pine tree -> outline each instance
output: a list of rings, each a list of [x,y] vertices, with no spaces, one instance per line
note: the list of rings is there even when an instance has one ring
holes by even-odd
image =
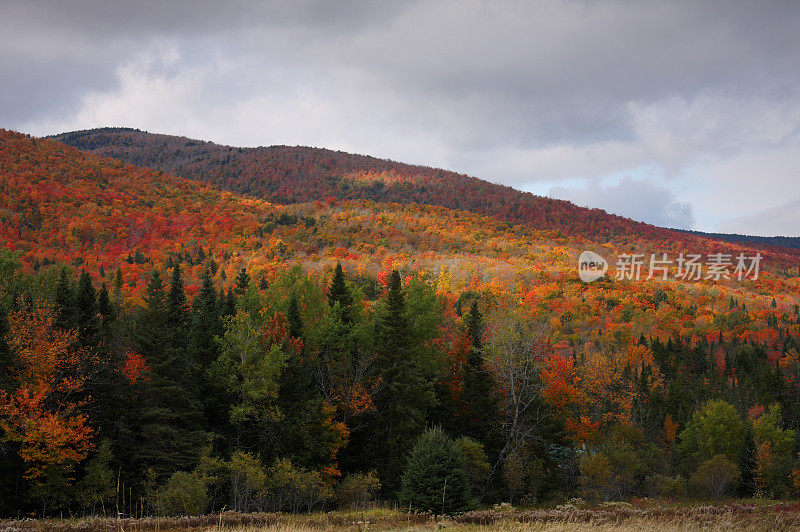
[[[409,507],[415,510],[446,514],[451,514],[467,510],[474,506],[474,502],[470,495],[470,484],[461,453],[452,440],[438,427],[425,432],[413,447],[402,477],[402,489],[399,494],[399,501],[402,507]]]
[[[201,288],[195,297],[192,306],[192,324],[190,337],[194,362],[202,372],[218,357],[218,349],[214,337],[221,334],[220,310],[218,306],[218,296],[210,272],[206,268],[201,277]]]
[[[118,310],[121,306],[122,292],[122,288],[124,284],[124,281],[121,269],[122,268],[118,267],[115,273],[113,281],[114,293],[114,303]]]
[[[192,387],[198,400],[203,403],[205,417],[211,430],[219,433],[229,429],[229,398],[208,373],[209,369],[219,356],[219,345],[215,338],[223,334],[221,315],[224,307],[224,300],[220,300],[212,279],[210,269],[206,268],[201,277],[201,288],[192,302],[192,319],[189,337],[190,343],[189,351],[192,365]]]
[[[153,271],[144,299],[146,307],[138,314],[136,333],[137,352],[144,356],[151,369],[150,375],[134,390],[139,392],[130,399],[133,404],[132,423],[131,461],[141,473],[151,467],[162,480],[174,472],[190,470],[200,453],[205,437],[202,428],[203,422],[199,406],[193,401],[192,396],[181,384],[185,377],[182,364],[175,360],[171,349],[172,333],[170,329],[167,298],[159,271]]]
[[[237,310],[237,296],[233,290],[229,289],[225,295],[224,304],[221,313],[222,318],[234,316]]]
[[[184,283],[181,274],[180,265],[176,263],[173,269],[169,292],[167,298],[167,320],[171,327],[176,328],[181,328],[185,325],[187,317],[188,309],[187,299],[184,288]]]
[[[418,363],[410,347],[409,328],[405,314],[405,302],[399,274],[396,270],[392,273],[386,300],[378,322],[376,338],[376,368],[381,378],[381,383],[376,392],[374,401],[377,409],[373,455],[380,477],[387,492],[392,494],[399,486],[400,476],[406,454],[410,448],[410,442],[424,430],[427,411],[433,406],[434,398],[432,386],[422,377]]]
[[[477,301],[473,301],[469,312],[465,319],[468,334],[471,340],[471,344],[464,370],[464,382],[463,395],[465,416],[461,423],[463,434],[483,443],[491,454],[499,444],[495,423],[498,411],[498,406],[495,399],[493,378],[484,365],[482,338],[484,326],[482,316]]]
[[[239,272],[235,280],[236,286],[234,291],[237,296],[240,296],[246,293],[249,287],[250,281],[250,277],[246,271],[246,268],[242,267]]]
[[[352,323],[352,312],[353,298],[347,285],[344,273],[342,268],[341,263],[337,263],[328,294],[328,301],[331,306],[338,302],[341,309],[341,318],[344,323],[348,325]]]
[[[66,268],[62,268],[60,272],[59,279],[55,291],[55,316],[54,326],[63,329],[69,329],[73,328],[76,322],[75,313],[75,300],[73,287]]]
[[[96,295],[90,275],[84,269],[80,276],[77,289],[75,296],[76,324],[78,328],[80,344],[86,347],[97,347],[99,343],[99,335],[100,327]]]

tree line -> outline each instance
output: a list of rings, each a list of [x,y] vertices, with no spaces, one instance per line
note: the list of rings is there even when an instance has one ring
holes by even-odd
[[[369,290],[339,265],[322,282],[298,267],[278,271],[269,281],[242,268],[234,280],[223,282],[206,266],[196,295],[187,296],[180,257],[151,272],[142,301],[125,300],[121,269],[98,286],[91,274],[55,264],[23,272],[14,253],[1,254],[0,355],[0,514],[95,514],[154,515],[202,513],[227,509],[301,511],[337,507],[363,507],[375,499],[421,510],[455,512],[502,501],[525,504],[578,496],[607,501],[635,496],[720,497],[729,494],[786,497],[800,489],[796,434],[800,410],[796,337],[781,333],[786,354],[777,362],[759,344],[722,336],[700,340],[640,338],[621,370],[590,361],[591,346],[574,346],[566,353],[549,343],[553,325],[534,318],[521,307],[480,292],[463,292],[454,305],[420,274],[396,270]],[[593,367],[598,389],[581,382],[576,367]],[[636,352],[653,354],[634,364]]]

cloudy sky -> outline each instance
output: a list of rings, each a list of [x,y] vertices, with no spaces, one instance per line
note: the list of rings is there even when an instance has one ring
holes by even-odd
[[[103,126],[125,126],[243,146],[283,144],[327,147],[452,169],[533,192],[566,199],[660,225],[740,233],[800,236],[800,1],[679,1],[385,2],[99,1],[0,1],[0,126],[38,135]]]

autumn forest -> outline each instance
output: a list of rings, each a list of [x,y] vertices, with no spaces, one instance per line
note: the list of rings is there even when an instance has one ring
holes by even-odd
[[[0,516],[121,515],[134,517],[265,511],[304,512],[389,505],[450,515],[503,503],[523,506],[572,500],[617,501],[644,497],[703,501],[727,497],[785,499],[800,496],[800,250],[674,231],[526,193],[457,173],[326,150],[280,146],[243,149],[129,129],[100,129],[39,138],[0,129]],[[683,279],[671,274],[636,280],[615,274],[615,256],[642,254],[762,255],[759,276]],[[585,249],[610,259],[608,275],[589,283],[579,280],[576,264]]]

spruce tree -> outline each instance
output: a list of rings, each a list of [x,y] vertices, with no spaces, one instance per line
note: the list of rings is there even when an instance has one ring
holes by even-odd
[[[167,320],[171,327],[180,329],[185,325],[187,317],[188,309],[187,298],[185,293],[184,284],[181,274],[180,265],[176,263],[173,269],[169,292],[167,298]]]
[[[376,367],[382,381],[376,392],[374,400],[377,410],[375,418],[375,433],[373,455],[382,482],[388,493],[392,493],[399,488],[399,482],[406,454],[410,448],[410,442],[424,430],[427,411],[433,406],[434,398],[432,385],[423,378],[417,361],[410,347],[409,328],[405,313],[405,302],[399,274],[395,269],[392,273],[386,300],[377,324],[376,341]]]
[[[474,502],[470,495],[470,484],[461,453],[452,440],[438,427],[425,432],[413,447],[402,477],[402,488],[399,494],[399,501],[402,507],[409,507],[415,510],[431,512],[439,514],[451,514],[467,510],[474,506]]]
[[[168,319],[167,295],[159,272],[154,270],[146,290],[145,307],[137,316],[137,352],[144,356],[151,370],[150,375],[134,388],[132,420],[133,430],[131,446],[132,461],[141,473],[151,467],[162,480],[174,472],[191,470],[206,439],[202,429],[203,422],[199,407],[193,400],[190,393],[180,384],[184,377],[181,365],[174,359],[170,344],[172,339]]]
[[[218,296],[209,270],[205,269],[201,277],[201,288],[192,302],[192,323],[190,337],[194,361],[199,370],[204,371],[218,357],[218,349],[214,337],[221,334],[220,311],[218,304]]]
[[[168,342],[168,337],[166,329],[166,296],[161,275],[155,269],[151,274],[150,280],[146,288],[144,298],[145,310],[139,314],[137,322],[136,335],[137,350],[140,355],[144,356],[148,363],[166,364],[164,349]]]
[[[190,351],[192,367],[192,387],[196,394],[197,399],[203,403],[205,415],[210,430],[219,433],[229,430],[229,399],[208,371],[219,356],[219,346],[215,338],[223,334],[221,315],[224,308],[224,298],[221,302],[212,280],[210,269],[206,268],[201,277],[201,288],[192,302],[192,321],[190,331]]]
[[[233,316],[237,313],[237,296],[234,290],[229,289],[225,295],[224,304],[222,308],[221,315],[222,318]]]
[[[117,317],[117,313],[112,304],[111,305],[110,295],[106,283],[102,283],[101,288],[98,294],[97,308],[101,318],[101,338],[104,342],[108,343],[110,339],[111,326]]]
[[[62,268],[60,272],[59,279],[56,285],[55,294],[55,315],[54,326],[63,329],[70,329],[74,327],[76,322],[75,311],[75,302],[73,286],[66,268]]]
[[[239,272],[235,280],[236,286],[234,291],[237,296],[240,296],[246,293],[248,289],[250,281],[250,277],[247,272],[246,268],[242,267]]]
[[[100,326],[97,305],[96,293],[92,281],[91,276],[85,270],[81,272],[75,297],[76,324],[78,328],[79,342],[86,347],[97,347],[99,343],[99,338]]]
[[[477,301],[473,301],[471,308],[465,319],[468,334],[471,340],[471,344],[464,369],[464,385],[463,390],[464,412],[461,424],[463,435],[469,436],[485,445],[490,453],[497,450],[498,436],[495,423],[498,411],[498,407],[494,394],[494,383],[491,375],[484,365],[482,338],[484,328],[483,319]]]
[[[187,334],[189,323],[187,299],[179,263],[175,262],[173,268],[169,291],[166,297],[166,308],[165,323],[166,327],[165,344],[169,356],[179,375],[179,382],[187,388],[192,386],[190,375],[191,364],[187,356]]]
[[[342,321],[348,325],[352,323],[352,311],[353,299],[349,289],[347,286],[341,263],[337,263],[328,294],[328,300],[331,306],[338,302],[340,306]]]
[[[93,378],[86,382],[86,391],[94,398],[103,398],[92,402],[92,425],[98,433],[107,437],[111,437],[113,432],[119,428],[117,422],[120,412],[125,402],[124,393],[121,384],[123,378],[118,370],[121,362],[116,351],[117,339],[114,337],[115,333],[117,314],[110,300],[107,285],[103,283],[98,293],[96,306],[98,318],[97,351],[99,362],[95,369]]]
[[[124,284],[124,281],[121,269],[119,266],[116,271],[114,277],[113,282],[114,294],[113,292],[115,306],[119,309],[121,306],[122,292],[122,288]]]

